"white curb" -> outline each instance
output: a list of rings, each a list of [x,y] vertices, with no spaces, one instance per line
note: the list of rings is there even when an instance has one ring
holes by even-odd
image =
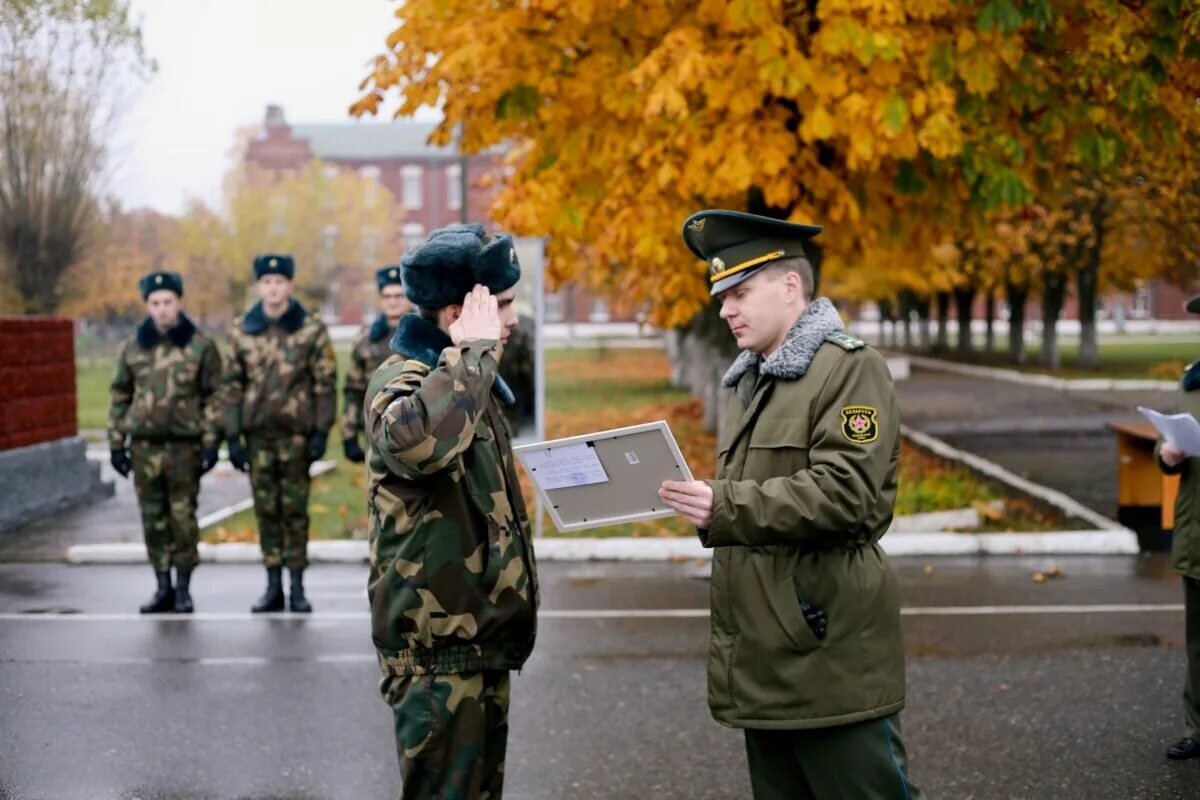
[[[1022,555],[1124,555],[1138,553],[1136,538],[1117,530],[1094,530],[1033,533],[968,534],[932,532],[887,534],[880,543],[890,556]],[[537,559],[542,562],[711,560],[713,552],[693,537],[666,538],[541,538],[535,544]],[[133,543],[78,545],[67,549],[67,562],[74,564],[143,564],[146,560],[145,546]],[[363,540],[311,541],[307,553],[313,563],[367,563],[369,545]],[[198,547],[201,561],[207,563],[261,563],[261,555],[257,544],[248,543],[202,544]]]
[[[1144,379],[1065,379],[1043,374],[1027,373],[1016,370],[967,364],[921,356],[908,356],[912,365],[921,368],[1017,384],[1042,387],[1066,391],[1171,391],[1178,387],[1175,381]]]
[[[901,434],[912,442],[942,458],[962,464],[977,472],[1007,485],[1023,493],[1034,497],[1058,509],[1069,516],[1078,518],[1099,529],[1120,533],[1130,538],[1136,551],[1136,534],[1124,526],[1088,508],[1061,492],[1023,478],[993,462],[971,453],[954,448],[943,441],[905,425],[901,425]]]

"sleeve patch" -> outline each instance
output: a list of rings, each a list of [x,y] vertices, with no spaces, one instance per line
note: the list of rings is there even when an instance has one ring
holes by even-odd
[[[842,431],[847,440],[856,444],[867,444],[875,442],[878,438],[879,432],[876,408],[870,406],[854,405],[841,408]]]

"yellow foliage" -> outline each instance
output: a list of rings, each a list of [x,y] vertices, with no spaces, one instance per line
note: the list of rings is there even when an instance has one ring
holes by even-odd
[[[550,280],[580,282],[628,303],[648,302],[658,324],[685,323],[708,299],[705,271],[680,243],[679,226],[689,213],[703,207],[741,208],[829,226],[822,239],[826,288],[858,298],[880,297],[899,288],[944,290],[962,279],[961,264],[934,258],[933,247],[969,238],[996,239],[985,230],[1002,214],[1036,199],[1054,207],[1077,162],[1111,167],[1172,142],[1169,128],[1185,134],[1198,126],[1195,104],[1200,73],[1179,45],[1175,56],[1157,55],[1167,79],[1147,81],[1147,53],[1171,7],[1161,0],[1133,7],[1097,0],[1064,5],[945,0],[827,0],[813,4],[777,0],[539,1],[483,7],[467,0],[407,0],[351,111],[376,114],[390,95],[400,116],[440,104],[446,116],[433,139],[444,143],[461,121],[469,151],[509,141],[512,171],[492,209],[500,224],[520,234],[547,235]],[[991,246],[998,258],[1009,245]]]

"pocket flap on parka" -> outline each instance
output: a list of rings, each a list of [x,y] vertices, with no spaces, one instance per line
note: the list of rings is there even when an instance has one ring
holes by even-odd
[[[761,420],[756,421],[749,440],[749,448],[809,448],[809,428],[808,419],[801,417]]]

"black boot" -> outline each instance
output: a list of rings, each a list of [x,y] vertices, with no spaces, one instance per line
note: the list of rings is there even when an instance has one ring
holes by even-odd
[[[1174,760],[1183,760],[1200,757],[1200,743],[1190,738],[1184,738],[1167,749],[1166,753],[1168,758]]]
[[[267,573],[268,581],[266,590],[252,608],[253,613],[275,612],[284,611],[284,595],[282,585],[282,572],[281,567],[267,567]]]
[[[292,569],[290,572],[290,610],[299,613],[310,613],[312,610],[312,605],[306,600],[303,584],[303,569]]]
[[[192,569],[176,568],[176,581],[174,607],[176,613],[190,614],[194,610],[191,596],[189,590],[190,580]]]
[[[156,592],[149,603],[140,607],[140,612],[144,614],[165,613],[175,611],[175,594],[171,584],[171,575],[169,570],[164,572],[156,572],[158,587]]]

